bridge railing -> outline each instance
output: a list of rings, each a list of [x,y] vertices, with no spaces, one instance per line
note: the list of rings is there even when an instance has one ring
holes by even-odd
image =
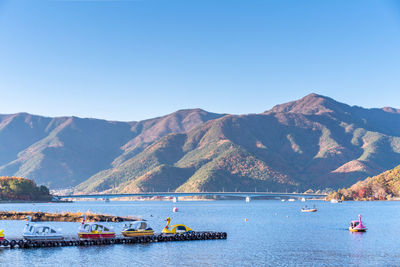
[[[82,198],[103,199],[108,200],[112,198],[137,197],[170,197],[175,198],[176,201],[178,197],[197,196],[221,196],[240,197],[245,198],[248,203],[250,198],[257,197],[270,197],[303,198],[323,198],[327,196],[327,194],[323,194],[293,193],[271,192],[150,192],[148,193],[143,193],[121,194],[87,194],[65,195],[61,195],[55,196],[60,199],[71,198]]]

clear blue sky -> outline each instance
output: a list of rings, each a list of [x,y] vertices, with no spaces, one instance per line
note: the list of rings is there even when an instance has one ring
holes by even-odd
[[[326,95],[345,103],[367,107],[400,106],[400,3],[395,1],[301,0],[286,1],[250,0],[119,0],[0,0],[0,113],[26,112],[50,116],[70,115],[128,121],[145,119],[169,113],[184,108],[201,108],[213,112],[238,114],[263,112],[276,104],[294,100],[312,92]]]

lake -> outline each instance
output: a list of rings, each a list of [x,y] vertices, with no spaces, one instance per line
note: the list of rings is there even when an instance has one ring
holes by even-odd
[[[283,202],[276,200],[253,200],[249,203],[238,201],[183,201],[176,203],[161,201],[143,201],[127,202],[113,201],[106,203],[101,201],[66,203],[0,204],[0,210],[33,211],[47,211],[51,212],[74,211],[104,213],[123,216],[130,215],[138,215],[147,220],[156,232],[160,232],[164,226],[166,217],[171,217],[172,224],[183,223],[196,230],[224,231],[228,233],[228,240],[201,240],[197,241],[79,247],[68,247],[25,249],[0,249],[0,266],[131,266],[135,265],[148,266],[400,266],[400,202],[345,202],[337,204],[322,201],[292,202]],[[4,229],[6,237],[21,236],[25,221],[1,221],[0,229]],[[350,233],[347,229],[349,222],[356,219],[360,212],[363,216],[363,220],[368,228],[367,233]],[[80,223],[71,223],[51,222],[58,228],[62,228],[64,234],[72,235],[76,233]],[[319,210],[315,213],[303,213],[299,210],[305,203],[309,206],[316,205]],[[124,223],[110,223],[119,234]],[[172,209],[175,204],[179,208],[179,212],[173,214]]]

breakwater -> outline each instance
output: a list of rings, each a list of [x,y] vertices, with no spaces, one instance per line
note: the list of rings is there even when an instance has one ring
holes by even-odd
[[[10,238],[1,241],[0,245],[9,248],[25,248],[23,249],[34,248],[59,247],[76,246],[93,246],[123,244],[151,243],[158,242],[192,241],[197,240],[227,239],[227,232],[215,232],[203,231],[201,232],[196,232],[180,234],[157,234],[149,236],[131,237],[118,236],[114,238],[102,239],[80,239],[75,237],[69,236],[64,237],[62,240],[30,240],[18,238]]]
[[[82,222],[82,216],[85,215],[87,222],[116,222],[131,221],[135,221],[140,219],[139,217],[129,216],[125,217],[117,216],[102,214],[97,214],[89,212],[84,213],[80,212],[67,212],[59,213],[39,212],[23,211],[25,212],[13,211],[0,211],[0,220],[26,220],[28,215],[31,217],[31,221],[35,222],[42,221],[47,221],[70,222]]]

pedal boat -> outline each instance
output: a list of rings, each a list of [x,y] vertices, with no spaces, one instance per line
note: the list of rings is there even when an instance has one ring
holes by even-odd
[[[84,239],[96,239],[113,238],[115,237],[115,233],[113,228],[111,227],[107,227],[101,224],[97,223],[85,223],[86,217],[84,216],[81,224],[78,230],[78,237]]]
[[[162,233],[167,234],[177,234],[189,232],[193,232],[193,230],[185,225],[181,224],[177,224],[169,226],[171,221],[171,220],[169,217],[165,220],[167,221],[167,225],[163,228]]]
[[[4,230],[0,230],[0,242],[2,239],[3,241],[5,237],[4,233]]]
[[[37,224],[33,224],[32,225],[30,216],[28,216],[28,222],[25,226],[23,232],[23,238],[29,240],[61,240],[64,238],[62,234],[60,229],[58,230],[55,229],[47,225]]]
[[[359,219],[358,220],[354,220],[350,222],[349,231],[354,232],[365,232],[367,229],[365,225],[364,226],[361,219],[361,215],[359,215]]]
[[[136,221],[128,224],[125,224],[122,233],[122,235],[126,237],[146,236],[150,236],[154,234],[154,231],[149,225],[146,221]]]
[[[302,208],[301,211],[302,212],[316,212],[317,211],[317,207],[316,209],[315,206],[313,208],[309,208],[306,206]]]
[[[88,239],[96,239],[113,238],[115,237],[115,233],[112,227],[107,227],[101,224],[97,223],[84,223],[79,227],[78,234],[79,238]]]

